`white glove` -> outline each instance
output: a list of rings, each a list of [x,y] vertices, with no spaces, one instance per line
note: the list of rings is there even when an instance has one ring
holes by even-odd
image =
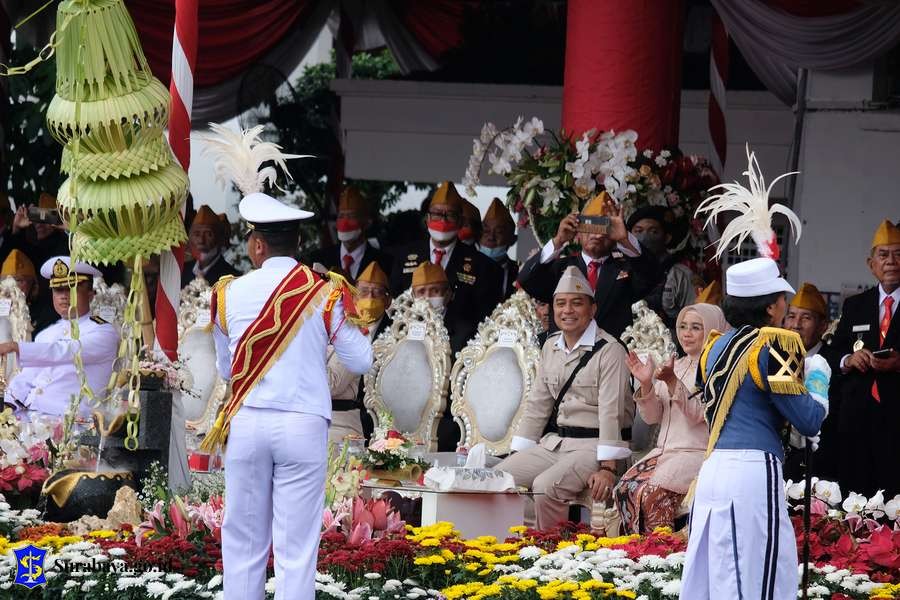
[[[825,410],[825,416],[827,417],[829,410],[828,391],[831,374],[831,370],[826,360],[820,354],[805,358],[805,386],[812,398],[820,404]]]
[[[813,452],[817,451],[819,447],[820,437],[820,432],[815,435],[816,436],[806,437],[802,436],[798,430],[792,426],[790,431],[789,440],[789,445],[798,449],[804,449],[807,443],[811,444],[811,448]]]

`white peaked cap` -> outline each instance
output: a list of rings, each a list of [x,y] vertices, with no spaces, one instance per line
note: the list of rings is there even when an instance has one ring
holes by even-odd
[[[45,261],[41,267],[40,272],[43,277],[49,280],[53,277],[54,266],[58,260],[65,264],[68,270],[73,270],[77,274],[86,275],[94,277],[102,277],[102,273],[96,268],[86,263],[76,261],[74,269],[71,268],[70,256],[55,256]]]
[[[290,206],[264,193],[256,192],[246,196],[240,201],[239,208],[240,216],[247,222],[258,225],[264,225],[270,223],[292,222],[310,218],[314,213]]]
[[[726,294],[736,297],[756,297],[778,292],[795,293],[795,291],[789,283],[780,276],[780,271],[777,263],[772,258],[755,258],[731,266],[726,272]]]

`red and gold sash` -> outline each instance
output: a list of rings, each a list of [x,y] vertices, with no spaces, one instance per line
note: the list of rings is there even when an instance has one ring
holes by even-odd
[[[227,440],[231,419],[239,410],[246,396],[267,372],[282,354],[308,316],[328,297],[334,295],[333,286],[299,262],[288,274],[270,295],[259,315],[241,336],[232,359],[231,396],[201,444],[201,450],[212,452]],[[211,302],[211,309],[215,318],[219,305],[224,303],[224,289],[216,291],[222,296]],[[330,316],[326,314],[326,326]]]
[[[226,442],[232,417],[238,412],[245,397],[279,358],[308,316],[324,301],[323,313],[324,325],[330,341],[344,323],[331,324],[332,310],[339,299],[343,301],[344,319],[356,324],[360,323],[354,301],[356,290],[340,275],[330,272],[322,279],[302,263],[298,263],[270,295],[259,315],[241,336],[232,360],[231,396],[217,417],[213,426],[200,445],[202,450],[211,452]],[[225,297],[226,289],[232,278],[222,278],[213,288],[211,303],[211,326],[218,321],[219,326],[227,335],[227,325],[225,317]]]

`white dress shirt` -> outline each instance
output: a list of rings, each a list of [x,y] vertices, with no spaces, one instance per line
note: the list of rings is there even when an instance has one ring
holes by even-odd
[[[884,301],[889,295],[894,299],[891,311],[892,315],[891,318],[893,319],[900,304],[900,286],[890,294],[886,292],[881,284],[879,284],[878,289],[879,294],[878,313],[878,319],[876,325],[880,337],[880,328],[881,322],[884,317],[886,308]],[[846,361],[852,354],[846,354],[841,358],[840,365],[841,369],[845,372],[849,369],[844,365]]]
[[[560,335],[555,342],[556,347],[563,351],[567,356],[580,347],[584,346],[590,348],[594,347],[597,330],[597,326],[593,318],[588,326],[573,348],[567,348],[565,340],[565,335]]]
[[[331,342],[326,331],[323,316],[324,301],[307,317],[281,355],[246,396],[243,405],[248,406],[319,415],[331,421],[331,398],[326,371],[326,358],[329,341],[342,364],[352,373],[361,374],[367,372],[372,363],[372,351],[370,343],[357,327],[345,321],[342,302],[338,300],[333,309],[331,319]],[[225,290],[225,307],[227,335],[218,326],[214,327],[218,371],[224,379],[231,380],[232,357],[243,334],[259,315],[271,294],[297,263],[292,257],[271,257],[264,262],[261,267],[233,280]]]
[[[196,260],[193,266],[192,271],[196,279],[199,277],[205,279],[206,279],[206,274],[223,256],[221,250],[218,250],[213,258],[203,267],[201,267],[201,260]]]
[[[891,311],[892,319],[896,312],[900,303],[900,286],[889,295],[885,290],[880,283],[878,287],[879,295],[879,317],[878,321],[879,327],[884,316],[885,310],[885,306],[884,302],[888,295],[893,298],[893,303]]]
[[[558,249],[555,248],[552,238],[542,248],[539,262],[543,264],[554,260],[560,256],[565,246]],[[633,234],[629,232],[628,239],[632,246],[637,249],[637,253],[621,243],[617,243],[616,249],[628,257],[633,258],[641,255],[641,247],[639,242]],[[593,261],[604,263],[607,257],[602,257],[595,260],[582,251],[582,258],[587,266]]]
[[[350,266],[349,273],[353,279],[357,279],[360,268],[360,265],[364,255],[368,243],[364,241],[364,242],[351,252],[347,251],[344,243],[340,243],[340,251],[339,253],[340,265],[343,269],[344,263],[344,257],[348,255],[352,257],[353,261]]]
[[[433,240],[429,238],[429,246],[430,246],[428,258],[429,262],[434,262],[434,250],[437,249],[444,251],[444,253],[440,265],[446,271],[450,257],[459,240],[455,240],[445,247],[436,246]]]
[[[70,320],[62,319],[44,329],[36,337],[34,342],[19,342],[19,364],[23,369],[10,382],[5,394],[7,402],[16,403],[26,406],[30,410],[50,415],[63,416],[69,408],[71,395],[79,392],[81,384],[74,363],[79,344],[87,382],[96,397],[101,397],[108,385],[118,351],[119,337],[118,329],[113,325],[86,314],[78,319],[79,341],[72,340]],[[78,414],[84,418],[90,415],[90,406],[83,400]]]

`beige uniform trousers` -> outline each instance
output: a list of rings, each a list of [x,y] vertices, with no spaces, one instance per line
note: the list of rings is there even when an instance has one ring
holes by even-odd
[[[552,527],[563,521],[568,521],[568,507],[586,488],[589,476],[596,471],[598,466],[596,447],[550,450],[539,445],[512,454],[494,468],[512,474],[517,486],[529,487],[535,494],[535,511],[537,528],[543,529]]]
[[[336,446],[340,445],[346,437],[351,436],[363,437],[363,430],[359,410],[350,410],[348,411],[333,411],[332,414],[331,424],[328,431],[328,443]]]

